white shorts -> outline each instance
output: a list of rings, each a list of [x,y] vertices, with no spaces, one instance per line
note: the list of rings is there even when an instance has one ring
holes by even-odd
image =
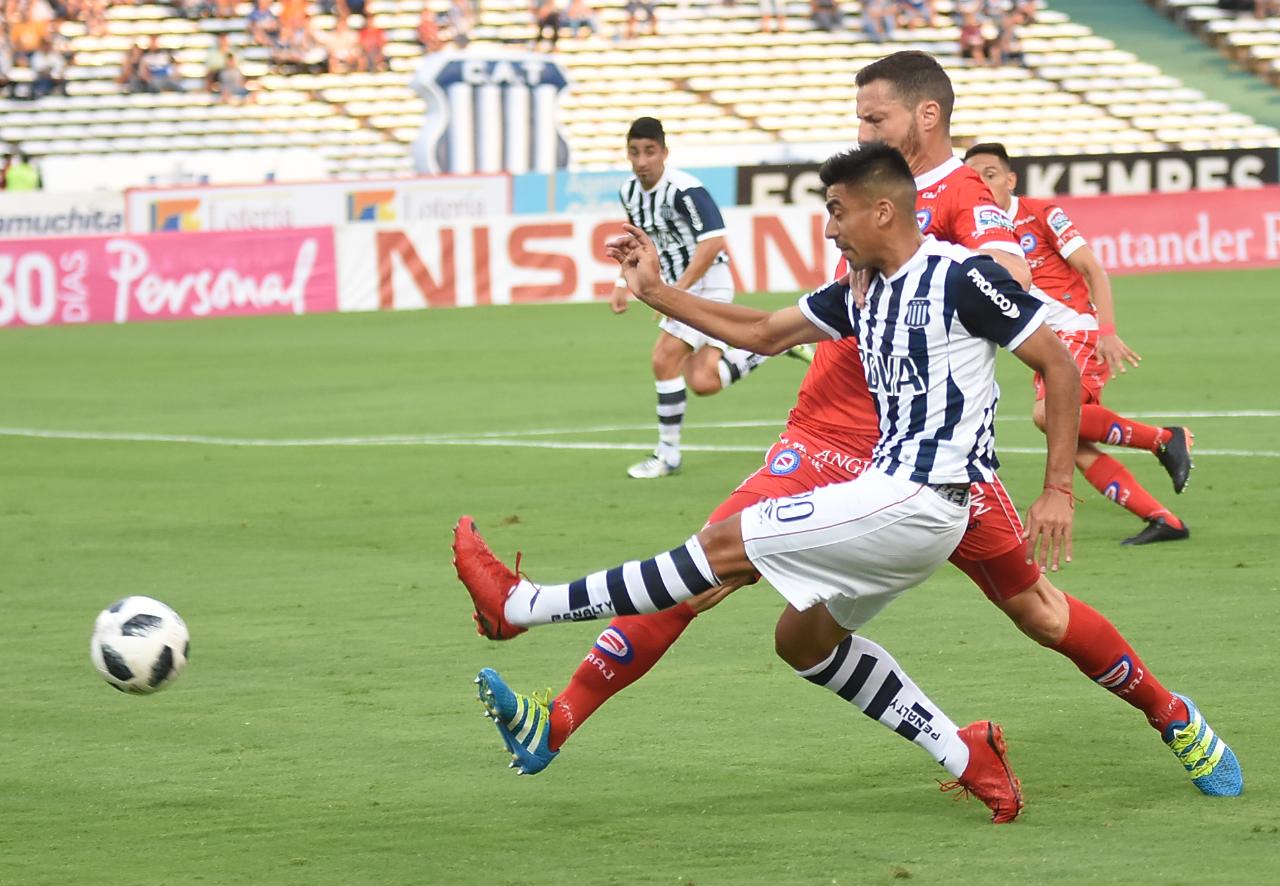
[[[741,515],[742,535],[749,560],[798,611],[823,602],[839,624],[856,631],[905,590],[922,582],[935,571],[961,542],[969,520],[969,508],[949,500],[927,486],[891,476],[873,467],[851,481],[826,486],[798,496],[765,500],[744,510]]]
[[[712,265],[700,280],[689,290],[693,294],[715,302],[729,303],[733,301],[734,293],[732,279],[727,263]],[[660,329],[687,344],[695,351],[705,346],[713,347],[723,351],[730,350],[730,346],[701,332],[696,329],[670,317],[664,317],[660,323]]]

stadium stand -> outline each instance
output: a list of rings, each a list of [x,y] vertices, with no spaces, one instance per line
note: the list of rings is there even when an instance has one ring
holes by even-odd
[[[1261,2],[1245,11],[1224,9],[1220,5],[1199,0],[1152,0],[1157,7],[1243,68],[1252,72],[1275,86],[1280,87],[1280,4],[1270,0]]]
[[[560,116],[579,168],[618,167],[626,123],[644,113],[664,118],[675,145],[734,146],[846,142],[853,131],[854,73],[885,52],[912,46],[938,54],[953,76],[958,93],[953,129],[958,145],[999,138],[1014,152],[1029,154],[1109,153],[1187,148],[1280,146],[1280,133],[1192,89],[1052,9],[1018,29],[1022,65],[977,66],[960,59],[956,25],[897,30],[884,44],[868,41],[857,28],[858,2],[843,4],[849,31],[830,32],[814,28],[807,2],[787,2],[785,31],[762,33],[758,4],[659,6],[659,34],[623,39],[626,0],[604,0],[596,5],[601,35],[560,38],[557,55],[575,84],[562,103]],[[424,8],[422,0],[369,0],[369,9],[386,34],[387,71],[285,74],[273,60],[270,49],[252,43],[244,20],[252,5],[239,2],[234,18],[187,19],[169,5],[113,5],[96,33],[77,21],[60,26],[73,60],[66,72],[66,95],[0,99],[0,138],[35,156],[162,152],[261,147],[308,147],[321,154],[332,176],[411,173],[408,148],[422,124],[423,104],[407,83],[423,52],[417,30]],[[153,36],[173,57],[183,92],[129,93],[119,83],[128,50]],[[527,0],[486,0],[470,35],[472,45],[527,46],[536,30]],[[206,91],[206,60],[221,34],[226,34],[253,92],[248,103],[226,104]],[[1271,52],[1273,70],[1280,31],[1264,24],[1230,32],[1250,54]],[[311,20],[317,34],[332,31],[335,17],[311,6]],[[429,0],[428,10],[444,17],[448,0]],[[21,97],[24,84],[19,76],[9,88]],[[949,0],[939,0],[939,11],[951,13]]]

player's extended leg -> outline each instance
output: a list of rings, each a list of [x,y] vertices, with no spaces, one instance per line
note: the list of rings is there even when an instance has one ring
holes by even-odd
[[[964,570],[1025,635],[1071,660],[1085,676],[1142,712],[1191,775],[1195,785],[1206,794],[1225,796],[1240,794],[1244,786],[1238,763],[1231,749],[1215,735],[1192,702],[1166,689],[1116,627],[1096,609],[1056,588],[1046,576],[1028,574],[1025,549],[1020,546],[1001,555],[977,563],[953,555],[952,562]]]
[[[1190,452],[1194,437],[1187,428],[1178,426],[1158,427],[1141,423],[1119,415],[1099,403],[1089,403],[1082,405],[1079,437],[1083,442],[1100,443],[1144,450],[1152,453],[1169,474],[1175,493],[1180,494],[1186,487],[1193,464]]]
[[[719,348],[708,345],[695,352],[685,366],[685,379],[690,389],[698,396],[710,396],[730,386],[748,375],[769,358],[740,348]]]
[[[1148,492],[1118,460],[1104,453],[1091,443],[1080,442],[1076,456],[1076,465],[1087,481],[1104,496],[1144,520],[1148,524],[1142,531],[1121,541],[1126,545],[1143,545],[1156,542],[1183,540],[1190,537],[1190,531],[1184,522]]]
[[[1123,544],[1138,545],[1189,538],[1190,534],[1186,524],[1148,492],[1118,460],[1102,452],[1085,433],[1085,416],[1092,410],[1104,408],[1094,403],[1087,403],[1082,406],[1080,442],[1077,449],[1076,464],[1086,480],[1105,497],[1144,520],[1148,524],[1141,532],[1124,540]],[[1033,420],[1042,431],[1044,427],[1044,400],[1037,400],[1033,410]],[[1137,426],[1146,430],[1136,432],[1143,442],[1151,437],[1148,432],[1171,430]],[[1182,474],[1184,486],[1186,474],[1190,469],[1189,453],[1185,460],[1185,470]],[[1179,428],[1177,441],[1186,442],[1185,429]],[[1177,450],[1185,454],[1189,451],[1184,446]],[[1090,429],[1090,435],[1096,434],[1096,429]],[[1124,434],[1118,434],[1115,439],[1120,439]]]
[[[637,479],[654,479],[677,472],[681,464],[680,445],[682,425],[687,401],[687,387],[683,372],[693,350],[690,345],[663,329],[660,333],[652,351],[652,362],[657,398],[658,444],[653,455],[629,468],[628,475]]]
[[[807,681],[830,690],[874,720],[924,750],[957,780],[944,786],[944,790],[963,788],[977,795],[992,811],[992,820],[997,823],[1012,821],[1023,806],[1020,783],[1009,767],[1001,727],[988,721],[980,721],[960,729],[935,703],[924,694],[887,651],[869,639],[849,631],[836,620],[826,605],[818,604],[801,612],[788,605],[775,628],[775,647],[779,656]]]

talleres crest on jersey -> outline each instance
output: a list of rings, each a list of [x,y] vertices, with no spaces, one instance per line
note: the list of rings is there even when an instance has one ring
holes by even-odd
[[[410,83],[427,104],[423,125],[411,149],[416,170],[422,174],[448,173],[552,171],[569,166],[569,146],[559,126],[558,113],[560,97],[570,84],[563,68],[543,54],[495,49],[448,50],[426,56]]]

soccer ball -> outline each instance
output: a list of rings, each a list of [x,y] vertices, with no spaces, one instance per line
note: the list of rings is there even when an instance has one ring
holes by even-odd
[[[118,601],[98,614],[91,639],[90,654],[94,665],[105,680],[119,691],[142,694],[155,692],[172,682],[180,675],[187,663],[190,643],[188,629],[179,615],[165,604],[147,596],[129,596]]]

